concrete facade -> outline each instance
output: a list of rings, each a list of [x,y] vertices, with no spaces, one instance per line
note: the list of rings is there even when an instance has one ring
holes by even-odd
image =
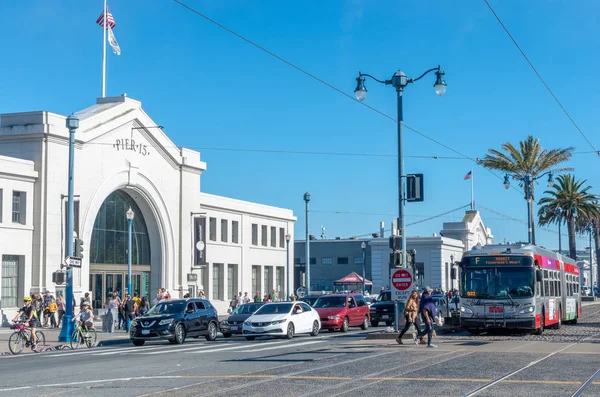
[[[164,287],[175,297],[204,288],[209,298],[214,288],[212,275],[215,264],[224,268],[217,281],[225,287],[228,264],[237,265],[237,290],[251,290],[252,264],[285,269],[287,261],[285,248],[252,250],[251,246],[251,222],[257,217],[259,225],[273,225],[286,231],[293,234],[294,217],[292,211],[200,193],[201,175],[207,168],[197,151],[177,147],[143,110],[140,102],[124,96],[98,99],[96,104],[75,114],[81,122],[76,134],[74,179],[76,215],[75,233],[85,242],[82,269],[74,269],[74,289],[76,298],[93,287],[90,275],[111,272],[123,275],[126,263],[90,264],[91,240],[99,210],[111,193],[118,192],[136,204],[145,223],[149,242],[149,264],[134,268],[134,272],[143,270],[149,276],[145,288],[151,300],[157,288]],[[68,170],[68,132],[63,115],[41,111],[0,115],[0,156],[0,189],[4,189],[3,220],[0,224],[0,255],[19,255],[23,257],[23,273],[19,273],[19,302],[25,294],[46,290],[60,291],[63,287],[52,284],[52,273],[58,269],[65,256],[65,222]],[[239,222],[239,243],[209,241],[206,235],[206,257],[200,265],[193,260],[195,253],[194,219],[201,217],[216,218],[219,227],[223,219],[231,226],[233,219]],[[9,200],[15,188],[26,192],[26,223],[22,225],[5,222],[11,211]],[[229,300],[222,288],[215,303],[218,309],[225,311]],[[199,274],[198,280],[191,279],[188,274]],[[0,306],[4,312],[16,309]],[[102,275],[100,285],[107,286]],[[121,276],[113,281],[124,283]]]

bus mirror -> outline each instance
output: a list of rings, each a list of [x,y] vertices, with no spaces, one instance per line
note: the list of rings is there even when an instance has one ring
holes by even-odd
[[[456,268],[453,267],[451,270],[451,278],[452,280],[456,280],[457,276],[457,272]]]
[[[536,281],[539,282],[543,281],[543,273],[541,269],[537,269],[536,272]]]

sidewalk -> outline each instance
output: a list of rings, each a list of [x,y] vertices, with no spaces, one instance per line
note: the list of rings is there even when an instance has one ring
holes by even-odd
[[[108,333],[102,332],[102,323],[94,321],[94,326],[97,331],[97,345],[100,346],[129,343],[129,335],[122,330],[116,330],[112,333]],[[52,329],[46,328],[39,329],[44,333],[46,341],[46,350],[51,350],[70,349],[70,345],[67,343],[59,342],[58,340],[61,329],[59,328]],[[9,352],[8,341],[14,331],[9,328],[4,327],[0,329],[0,356],[13,354]],[[36,354],[28,348],[25,348],[21,354]]]

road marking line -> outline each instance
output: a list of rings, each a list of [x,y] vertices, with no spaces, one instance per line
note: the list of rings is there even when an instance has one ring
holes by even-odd
[[[537,341],[533,341],[533,342],[526,343],[522,345],[520,345],[516,347],[506,350],[506,352],[510,352],[521,348],[527,346],[537,343]]]
[[[179,353],[181,352],[189,354],[196,353],[200,353],[217,351],[226,350],[230,350],[245,347],[241,344],[228,344],[227,347],[219,348],[214,346],[207,346],[199,347],[184,349],[170,350],[172,349],[154,351],[150,352],[141,352],[143,351],[130,353],[136,355],[149,355],[164,354]]]
[[[323,376],[284,376],[283,379],[296,379],[317,380],[351,380],[352,378],[347,377],[343,377]]]
[[[308,342],[296,343],[288,343],[288,345],[271,347],[258,348],[249,350],[244,350],[238,351],[241,353],[259,352],[269,350],[285,348],[289,348],[299,346],[314,344],[319,343],[323,343],[326,341],[306,341]]]

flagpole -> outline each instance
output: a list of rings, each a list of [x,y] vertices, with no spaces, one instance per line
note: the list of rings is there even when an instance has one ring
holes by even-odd
[[[104,4],[103,33],[103,52],[102,75],[102,88],[101,97],[103,98],[105,97],[106,83],[106,48],[107,36],[106,38],[107,30],[107,0],[104,0]]]
[[[475,210],[474,191],[474,172],[472,169],[471,174],[471,209],[474,210]]]

